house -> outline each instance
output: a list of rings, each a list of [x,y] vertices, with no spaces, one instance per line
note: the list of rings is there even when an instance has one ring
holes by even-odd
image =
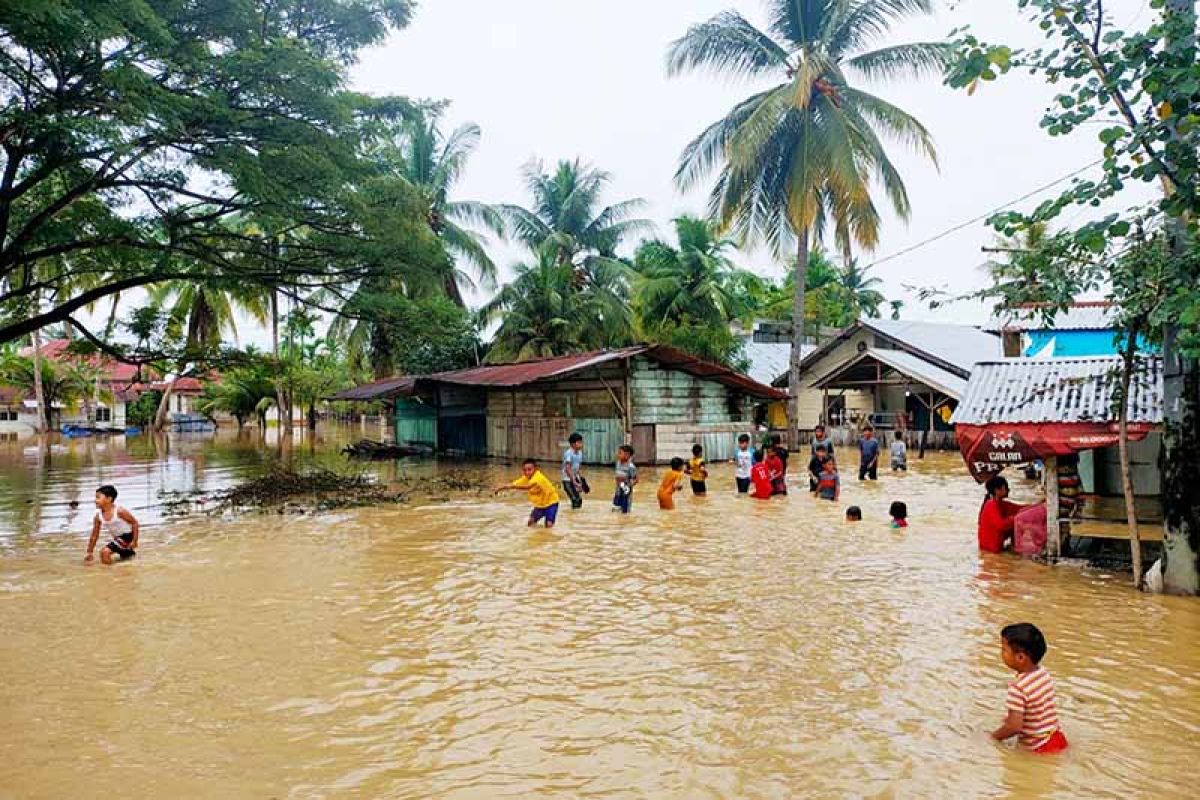
[[[732,459],[738,434],[753,432],[756,407],[785,398],[784,393],[724,366],[698,359],[674,348],[656,345],[638,345],[625,348],[377,381],[336,394],[330,400],[385,401],[394,405],[397,440],[428,444],[443,452],[514,459],[532,457],[558,462],[569,435],[576,430],[584,436],[586,458],[593,463],[608,463],[621,443],[631,441],[639,463],[655,463],[689,455],[693,444],[702,444],[710,461]]]
[[[1053,323],[1047,323],[1045,315],[1048,305],[1034,303],[1017,306],[994,315],[985,329],[1001,335],[1004,357],[1070,357],[1118,355],[1117,333],[1112,304],[1106,301],[1081,301],[1053,314]]]
[[[139,367],[97,355],[77,356],[67,352],[72,340],[66,339],[54,339],[41,343],[40,350],[41,357],[64,367],[74,361],[96,368],[96,383],[88,399],[96,398],[93,404],[77,399],[70,403],[51,399],[51,426],[78,425],[123,429],[126,425],[126,407],[139,397],[138,381],[148,370],[139,371]],[[7,425],[10,430],[31,431],[36,425],[36,400],[32,386],[8,386],[0,396],[0,431]],[[34,354],[31,346],[22,349],[18,354],[28,359]],[[91,417],[86,413],[90,404]]]
[[[1056,522],[1060,533],[1093,538],[1126,538],[1125,513],[1118,447],[1118,421],[1114,399],[1119,383],[1122,359],[1113,355],[1046,359],[1009,358],[976,364],[954,418],[959,446],[971,474],[981,483],[1008,467],[1044,460],[1043,478],[1047,499],[1050,555],[1059,555],[1061,538],[1054,535]],[[1157,356],[1139,357],[1131,383],[1127,409],[1131,470],[1138,520],[1145,523],[1141,536],[1147,541],[1162,540],[1160,451],[1164,404],[1162,359]]]
[[[951,414],[963,395],[974,364],[1001,356],[1000,338],[971,326],[928,322],[864,319],[847,327],[802,359],[803,378],[799,394],[800,428],[810,430],[819,421],[831,428],[836,441],[854,440],[859,428],[868,423],[879,428],[924,432],[932,446],[950,446],[953,440]],[[774,380],[775,387],[787,387],[788,376],[785,372]]]
[[[747,363],[747,375],[759,383],[769,384],[790,369],[792,325],[788,323],[758,321],[749,333],[734,329],[742,343],[742,353]],[[787,404],[785,399],[767,405],[766,420],[772,430],[784,430],[787,426]],[[802,357],[814,351],[817,346],[805,343],[801,349]]]

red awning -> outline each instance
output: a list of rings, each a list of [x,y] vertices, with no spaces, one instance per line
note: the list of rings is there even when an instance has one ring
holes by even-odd
[[[1118,425],[1114,423],[997,423],[986,425],[956,424],[955,431],[960,450],[972,475],[978,482],[983,483],[1007,467],[1055,456],[1069,455],[1080,451],[1111,446],[1119,443]],[[1140,441],[1157,426],[1146,423],[1129,423],[1128,430],[1130,440]]]

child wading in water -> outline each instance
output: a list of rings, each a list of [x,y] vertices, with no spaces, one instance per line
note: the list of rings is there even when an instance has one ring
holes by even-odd
[[[903,431],[896,430],[894,436],[894,440],[891,445],[890,452],[890,465],[893,472],[902,471],[907,471],[907,448],[906,444],[903,440]]]
[[[590,488],[581,472],[583,456],[583,436],[577,432],[573,432],[568,439],[568,447],[563,455],[561,477],[563,489],[570,501],[572,509],[578,509],[582,507],[583,501],[582,495],[590,492]]]
[[[1047,650],[1045,638],[1037,627],[1029,623],[1019,623],[1005,626],[1001,632],[1001,655],[1005,665],[1017,673],[1017,677],[1009,685],[1006,703],[1007,714],[1004,723],[990,734],[994,740],[1002,741],[1016,735],[1021,746],[1041,754],[1062,752],[1069,745],[1059,726],[1054,681],[1047,670],[1039,665]]]
[[[907,516],[907,508],[905,503],[900,501],[894,501],[890,507],[889,513],[891,517],[891,528],[903,528],[908,527]]]
[[[631,509],[633,489],[638,482],[637,467],[633,462],[634,448],[629,445],[621,445],[617,452],[615,468],[615,479],[616,483],[613,501],[613,509],[625,514],[629,513]]]
[[[736,465],[735,470],[735,480],[738,494],[744,494],[749,491],[751,483],[751,472],[753,468],[755,451],[750,446],[750,435],[741,433],[738,438],[738,448],[735,454]]]
[[[754,453],[753,458],[754,464],[751,470],[751,480],[753,484],[753,489],[751,496],[757,499],[768,499],[773,495],[771,470],[766,461],[766,451],[760,450]]]
[[[533,507],[526,525],[533,527],[543,520],[546,528],[554,527],[559,506],[559,496],[555,487],[538,467],[536,460],[527,457],[522,464],[522,476],[506,486],[497,487],[493,493],[512,490],[525,490]]]
[[[98,488],[95,495],[95,503],[97,510],[94,520],[85,558],[85,564],[93,561],[95,548],[102,530],[110,539],[101,550],[100,557],[103,564],[111,564],[114,556],[121,560],[132,559],[136,554],[140,530],[140,523],[126,508],[115,504],[118,493],[113,485],[103,485]]]
[[[670,468],[663,477],[657,492],[657,497],[660,509],[671,510],[675,508],[674,497],[675,492],[682,490],[682,483],[684,476],[684,460],[675,456],[670,463]]]
[[[706,463],[703,457],[703,447],[697,443],[692,449],[692,457],[689,461],[685,470],[690,478],[690,484],[694,495],[705,495],[707,490],[706,481],[708,474]]]
[[[834,459],[828,458],[821,464],[821,471],[818,476],[816,493],[822,499],[837,501],[840,495],[840,479]]]

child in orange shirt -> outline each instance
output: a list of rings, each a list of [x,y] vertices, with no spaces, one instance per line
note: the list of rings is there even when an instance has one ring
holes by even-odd
[[[663,477],[657,492],[660,509],[671,510],[675,508],[674,497],[675,493],[682,490],[682,482],[684,478],[684,460],[675,456],[670,463],[670,468]]]

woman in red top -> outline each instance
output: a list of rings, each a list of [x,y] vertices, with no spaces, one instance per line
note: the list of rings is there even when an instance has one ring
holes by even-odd
[[[978,542],[980,550],[988,552],[999,553],[1004,550],[1006,542],[1013,537],[1016,514],[1026,507],[1008,501],[1009,485],[1004,477],[996,476],[988,480],[985,486],[987,494],[980,511],[978,526]]]

